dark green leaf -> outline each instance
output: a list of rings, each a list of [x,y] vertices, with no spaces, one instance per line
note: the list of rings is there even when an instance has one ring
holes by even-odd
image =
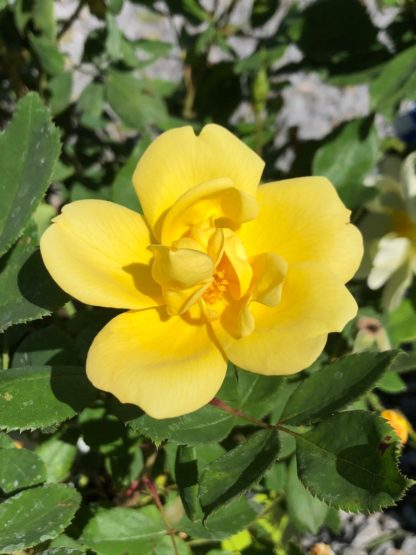
[[[55,538],[69,525],[80,503],[80,496],[74,488],[61,484],[49,484],[49,485],[26,490],[12,497],[0,504],[0,521],[2,525],[0,540],[0,551],[7,554],[34,546],[47,540]]]
[[[27,488],[33,486],[38,485],[46,481],[46,469],[42,460],[33,452],[26,449],[15,449],[0,449],[0,489],[4,492],[8,494],[19,489]]]
[[[258,431],[250,436],[246,442],[229,451],[205,467],[201,476],[199,493],[201,506],[206,517],[211,513],[246,491],[261,478],[277,457],[280,446],[277,430],[272,429]]]
[[[380,353],[370,352],[351,355],[340,359],[322,368],[305,379],[301,381],[289,399],[280,420],[293,425],[306,424],[325,418],[349,404],[370,390],[391,365],[398,355],[397,351],[388,351]]]
[[[210,405],[208,405],[192,413],[180,417],[157,420],[150,417],[144,414],[137,418],[128,421],[128,424],[135,430],[148,437],[154,442],[159,443],[166,439],[181,444],[198,445],[222,440],[229,434],[235,422],[235,417]],[[229,372],[218,395],[219,398],[235,406],[236,402],[236,383],[234,375]]]
[[[4,370],[0,374],[0,428],[11,430],[43,428],[57,424],[73,416],[94,399],[95,391],[87,379],[83,368],[73,367],[42,367],[32,368],[25,368]]]
[[[22,232],[26,226],[49,185],[54,166],[58,157],[60,148],[59,134],[55,126],[51,123],[48,111],[42,104],[37,94],[29,93],[18,104],[12,121],[4,133],[0,136],[0,165],[2,173],[2,178],[0,182],[0,255],[5,252]]]
[[[2,293],[0,300],[0,333],[15,324],[22,323],[43,317],[64,304],[68,297],[54,282],[44,266],[37,244],[37,231],[31,227],[18,241],[11,251],[10,251],[0,259],[0,289]]]
[[[350,512],[373,512],[392,505],[402,497],[410,482],[400,474],[397,465],[397,441],[388,424],[384,419],[365,411],[347,411],[336,415],[318,425],[306,434],[296,434],[298,474],[305,487],[314,495],[330,505]]]
[[[180,445],[177,450],[175,468],[175,475],[178,488],[183,505],[187,516],[192,521],[200,520],[203,516],[198,497],[198,491],[199,487],[198,482],[199,477],[197,452],[194,446]]]
[[[239,369],[238,376],[239,409],[246,414],[258,418],[262,418],[270,412],[276,403],[276,400],[279,395],[279,391],[284,382],[284,378],[277,376],[266,376],[240,370]]]

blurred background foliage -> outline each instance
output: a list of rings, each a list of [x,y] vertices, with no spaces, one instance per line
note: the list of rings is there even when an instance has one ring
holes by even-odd
[[[161,132],[174,126],[191,125],[197,130],[210,121],[227,126],[266,160],[265,181],[315,174],[329,177],[365,235],[366,258],[351,288],[361,307],[357,319],[341,334],[333,334],[317,366],[343,354],[403,347],[410,355],[382,378],[377,388],[355,404],[376,410],[397,409],[407,417],[396,425],[409,436],[401,461],[407,475],[416,476],[415,436],[410,423],[416,423],[416,352],[416,204],[416,102],[416,1],[410,0],[71,0],[0,0],[0,127],[6,127],[19,99],[35,90],[52,113],[62,144],[60,159],[53,169],[50,188],[34,214],[34,223],[24,236],[37,238],[65,202],[88,198],[104,198],[141,210],[129,182],[135,165],[149,142]],[[388,514],[356,518],[329,508],[306,490],[297,477],[293,443],[286,441],[279,460],[248,496],[241,498],[211,519],[209,530],[184,518],[175,483],[176,442],[163,443],[164,433],[106,396],[94,401],[87,385],[79,407],[62,414],[61,421],[81,413],[58,428],[38,414],[40,431],[0,436],[0,485],[5,497],[17,490],[47,481],[57,496],[61,481],[74,483],[85,501],[64,535],[66,515],[58,515],[53,535],[36,537],[36,529],[25,553],[129,555],[161,555],[175,553],[165,527],[176,529],[176,552],[185,555],[276,554],[413,555],[416,551],[416,511],[414,493]],[[0,322],[3,368],[53,365],[82,366],[91,340],[115,311],[85,307],[71,301],[47,319],[10,326],[48,314],[67,299],[55,290],[41,311],[26,307],[20,319],[11,322],[5,304]],[[199,460],[207,464],[241,441],[244,429],[224,418],[212,437],[194,446]],[[3,470],[13,464],[14,447],[25,447],[22,468],[35,472],[13,486]],[[283,411],[284,394],[278,408],[264,392],[253,400],[254,416],[263,417]],[[52,500],[29,504],[33,509],[19,525],[28,529],[35,514],[52,521]],[[12,251],[9,262],[19,267],[31,251],[29,243]],[[1,271],[0,286],[10,292],[13,276]],[[36,268],[26,277],[49,289]],[[53,131],[44,151],[56,149]],[[126,428],[122,420],[134,419],[140,423]],[[18,541],[9,553],[22,549]],[[137,479],[150,474],[152,482]]]

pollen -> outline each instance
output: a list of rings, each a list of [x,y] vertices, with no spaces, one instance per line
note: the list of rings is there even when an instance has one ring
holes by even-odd
[[[207,290],[204,292],[203,297],[204,301],[208,304],[213,304],[222,298],[223,294],[228,290],[229,282],[225,275],[224,271],[219,270],[214,273],[214,277],[213,281]]]

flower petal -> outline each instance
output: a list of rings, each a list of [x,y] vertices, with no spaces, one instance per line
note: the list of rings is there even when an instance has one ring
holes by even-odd
[[[272,183],[259,187],[257,198],[260,210],[258,217],[242,226],[238,233],[244,244],[247,252],[250,256],[272,251],[281,256],[289,263],[305,261],[320,262],[342,279],[344,283],[353,277],[359,265],[363,253],[362,238],[357,228],[349,223],[350,211],[345,208],[334,188],[325,177],[307,177]]]
[[[227,363],[201,317],[192,320],[179,317],[168,318],[164,309],[150,309],[141,311],[132,311],[124,313],[111,320],[96,337],[89,351],[87,359],[87,373],[89,378],[97,388],[113,393],[121,402],[139,405],[146,413],[155,418],[176,417],[193,411],[203,406],[213,398],[219,389],[225,376]]]
[[[271,307],[258,303],[251,303],[250,309],[255,321],[255,330],[248,337],[237,338],[233,333],[233,326],[230,314],[224,312],[219,320],[213,321],[211,324],[222,348],[231,361],[246,370],[267,375],[281,375],[295,373],[309,366],[322,352],[328,332],[341,331],[347,322],[356,315],[357,305],[345,286],[341,284],[339,279],[318,263],[290,264],[283,286],[281,301],[277,306]]]
[[[153,142],[140,159],[133,176],[133,182],[148,222],[154,232],[158,235],[160,230],[154,228],[162,216],[184,192],[201,183],[218,178],[230,178],[235,186],[242,191],[254,196],[264,167],[263,161],[247,146],[224,128],[211,124],[204,127],[198,137],[190,126],[171,130],[164,133]]]
[[[40,246],[45,265],[55,281],[70,295],[85,303],[104,307],[140,309],[163,304],[160,288],[151,277],[150,261],[152,256],[147,247],[151,241],[149,230],[141,215],[120,205],[100,200],[83,200],[68,204],[42,236]]]

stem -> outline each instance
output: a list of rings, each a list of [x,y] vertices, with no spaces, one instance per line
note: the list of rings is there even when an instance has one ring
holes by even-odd
[[[84,6],[84,0],[80,0],[80,1],[76,9],[66,22],[65,21],[62,27],[57,34],[57,39],[59,40],[69,29],[78,17],[81,11]]]
[[[143,483],[148,490],[151,496],[161,515],[168,535],[170,536],[174,553],[175,555],[179,555],[179,554],[175,539],[175,534],[174,530],[170,526],[168,521],[167,521],[163,506],[162,504],[155,485],[151,479],[147,476],[145,474],[142,478]]]
[[[251,423],[263,428],[270,428],[275,426],[270,425],[265,422],[252,417],[232,407],[223,401],[217,398],[215,398],[210,401],[211,405],[224,411],[232,415],[243,419]]]

